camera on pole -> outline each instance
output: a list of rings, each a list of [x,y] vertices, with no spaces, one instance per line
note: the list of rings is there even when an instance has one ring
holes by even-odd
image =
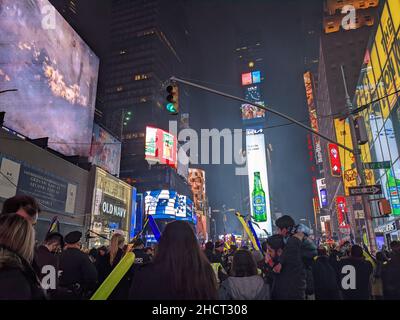
[[[166,90],[168,94],[166,98],[167,102],[165,107],[169,114],[174,115],[178,115],[179,113],[179,90],[177,85],[176,84],[172,84],[168,86]]]

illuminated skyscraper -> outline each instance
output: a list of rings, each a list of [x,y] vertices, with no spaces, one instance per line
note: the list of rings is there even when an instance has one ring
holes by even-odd
[[[184,64],[189,32],[186,25],[184,9],[181,1],[175,1],[172,7],[169,1],[157,0],[113,0],[112,5],[110,35],[110,51],[103,64],[104,68],[100,76],[101,87],[99,94],[103,104],[99,107],[103,113],[105,125],[122,138],[123,144],[121,166],[121,177],[138,187],[139,191],[151,190],[162,186],[179,190],[183,189],[190,190],[169,166],[156,166],[150,170],[144,156],[146,127],[151,126],[168,131],[169,120],[179,120],[179,116],[169,116],[164,108],[166,93],[164,85],[172,75],[181,75],[185,73]],[[182,87],[180,91],[180,105],[181,113],[185,113],[187,107],[185,102],[186,94]],[[180,17],[175,19],[170,17]]]
[[[319,131],[323,134],[333,139],[337,139],[334,123],[334,119],[347,112],[344,87],[341,71],[341,64],[345,70],[348,88],[351,99],[353,99],[361,69],[370,37],[375,29],[379,2],[378,0],[368,1],[368,8],[365,1],[352,1],[326,0],[324,3],[323,32],[321,36],[318,73],[313,75],[319,80],[316,87],[316,103]],[[345,195],[342,177],[334,177],[331,172],[328,145],[327,141],[321,140],[323,160],[323,169],[327,190],[328,210],[321,213],[321,215],[327,215],[336,216],[336,197]],[[342,12],[345,5],[352,6],[356,9],[355,14],[356,19],[352,21],[348,11]],[[336,220],[332,218],[334,231],[338,231]],[[351,203],[347,206],[352,209]]]

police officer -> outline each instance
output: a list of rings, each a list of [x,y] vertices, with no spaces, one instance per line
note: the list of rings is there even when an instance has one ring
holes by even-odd
[[[135,266],[140,265],[148,263],[151,261],[150,256],[147,254],[146,254],[144,249],[145,247],[144,243],[142,239],[137,239],[134,243],[133,252],[135,255]]]
[[[97,271],[95,267],[91,262],[88,256],[80,250],[81,248],[81,242],[82,233],[77,230],[66,235],[64,240],[65,244],[64,251],[61,256],[60,261],[60,286],[66,289],[68,293],[66,299],[71,299],[73,300],[89,298],[91,293],[93,292],[96,287],[97,279]]]

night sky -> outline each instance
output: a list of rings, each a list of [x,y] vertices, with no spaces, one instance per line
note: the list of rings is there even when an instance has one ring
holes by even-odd
[[[308,117],[303,78],[303,74],[306,70],[304,60],[305,54],[314,51],[318,54],[319,42],[307,42],[306,31],[311,19],[322,19],[322,0],[294,1],[272,0],[186,0],[186,6],[190,30],[191,52],[190,60],[191,74],[181,76],[199,81],[204,85],[233,94],[243,96],[239,84],[240,76],[237,72],[235,51],[237,30],[260,30],[265,50],[263,68],[265,72],[264,99],[269,106],[304,122]],[[272,166],[276,179],[273,188],[277,199],[273,199],[273,205],[282,213],[289,214],[298,219],[307,217],[313,222],[312,195],[310,164],[307,149],[307,134],[303,129],[292,126],[285,126],[266,130],[266,141],[273,145]],[[190,124],[195,130],[218,128],[242,128],[238,103],[196,90],[190,90]],[[230,165],[209,165],[201,167],[206,170],[207,189],[211,207],[218,209],[224,204],[229,208],[240,208],[241,196],[240,180],[235,175],[235,167]],[[81,24],[80,32],[83,37],[101,58],[108,51],[107,32],[109,16],[109,1],[83,0],[82,5],[88,18]],[[266,126],[274,126],[287,122],[269,114]],[[237,219],[233,217],[227,224],[238,229]]]

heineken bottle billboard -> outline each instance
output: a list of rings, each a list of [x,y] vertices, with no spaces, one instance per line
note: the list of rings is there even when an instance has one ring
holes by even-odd
[[[260,172],[255,172],[254,175],[254,186],[252,194],[252,199],[253,213],[254,213],[253,217],[256,222],[265,222],[267,221],[266,210],[266,200],[265,193],[263,189],[261,180],[260,176]]]
[[[272,235],[272,227],[270,201],[267,168],[265,141],[264,133],[262,129],[246,129],[246,148],[249,184],[250,205],[252,221],[257,235],[261,238],[267,238],[267,233]]]

